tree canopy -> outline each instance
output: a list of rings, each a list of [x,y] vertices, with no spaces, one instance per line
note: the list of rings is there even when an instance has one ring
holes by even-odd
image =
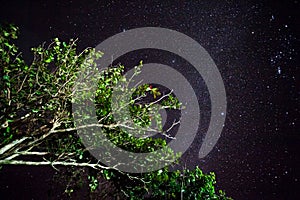
[[[72,196],[85,176],[89,183],[89,191],[98,195],[93,198],[106,199],[225,199],[229,199],[223,191],[215,192],[215,173],[205,174],[197,167],[193,170],[171,171],[166,167],[151,172],[138,174],[124,172],[113,166],[106,165],[97,160],[90,152],[94,148],[93,144],[104,145],[93,137],[89,147],[83,144],[83,138],[89,140],[90,134],[81,131],[82,136],[78,134],[78,129],[83,130],[88,127],[100,127],[111,143],[127,151],[143,153],[151,152],[167,146],[166,139],[174,139],[167,133],[174,127],[180,125],[180,121],[176,121],[167,130],[163,130],[161,115],[157,112],[161,109],[168,109],[181,110],[181,104],[171,92],[163,93],[158,88],[148,84],[140,85],[134,89],[127,87],[134,76],[138,76],[142,68],[142,61],[135,68],[131,78],[123,76],[125,69],[123,65],[112,66],[101,72],[96,76],[92,73],[87,73],[85,78],[97,78],[98,83],[94,94],[90,94],[92,90],[79,88],[88,88],[88,85],[76,85],[76,80],[81,72],[82,67],[96,66],[103,53],[91,48],[78,52],[76,45],[77,40],[61,41],[57,38],[53,39],[49,44],[45,43],[32,49],[33,61],[29,64],[25,62],[20,51],[14,43],[18,35],[18,28],[13,25],[0,25],[0,83],[1,87],[0,96],[0,108],[1,112],[0,121],[1,128],[0,145],[0,166],[13,165],[49,165],[56,169],[63,168],[71,171],[71,175],[61,174],[61,177],[69,176],[65,191],[66,195]],[[84,104],[84,109],[95,107],[98,123],[94,124],[86,124],[81,126],[74,122],[73,104],[79,105]],[[169,153],[163,158],[158,153],[157,157],[148,158],[154,160],[160,158],[157,162],[173,160],[177,160],[180,155],[172,154],[172,150],[167,148]],[[122,114],[117,122],[115,116],[123,112],[128,108],[132,119],[122,118]],[[111,101],[114,90],[120,90],[120,98],[116,102]],[[104,159],[112,160],[115,156],[107,152],[99,152]],[[156,138],[145,134],[145,130],[157,133],[161,136]],[[101,181],[106,185],[104,193],[99,192],[100,184]],[[80,119],[85,122],[89,122],[89,115],[80,116],[79,112]],[[129,99],[123,98],[122,94],[132,94]],[[90,101],[82,102],[82,100],[92,98]],[[95,105],[89,105],[91,101]]]

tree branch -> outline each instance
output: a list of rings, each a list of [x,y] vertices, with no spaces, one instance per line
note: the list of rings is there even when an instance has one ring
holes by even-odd
[[[0,155],[4,154],[5,152],[20,144],[24,141],[30,138],[31,137],[24,137],[20,139],[18,139],[8,144],[0,149]]]

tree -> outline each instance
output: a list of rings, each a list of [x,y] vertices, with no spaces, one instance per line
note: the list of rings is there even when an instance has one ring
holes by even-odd
[[[1,57],[0,61],[1,69],[0,76],[1,94],[0,108],[2,113],[0,119],[1,128],[0,145],[0,166],[7,165],[50,165],[54,168],[61,167],[68,169],[72,168],[72,174],[64,192],[71,196],[78,181],[75,177],[86,176],[89,182],[90,191],[94,192],[99,186],[99,181],[105,181],[109,186],[101,200],[111,190],[118,199],[162,199],[178,199],[184,196],[185,199],[228,199],[221,190],[219,194],[214,190],[215,178],[214,174],[203,174],[200,169],[169,172],[167,167],[147,173],[139,174],[134,174],[121,171],[116,166],[112,167],[102,164],[90,154],[94,142],[101,146],[103,143],[92,137],[91,146],[83,145],[83,138],[89,139],[90,135],[81,131],[82,136],[77,132],[86,128],[101,127],[106,137],[114,144],[128,151],[137,152],[152,152],[167,145],[165,138],[172,139],[167,132],[181,122],[175,122],[167,131],[163,131],[159,109],[182,109],[181,105],[171,92],[162,95],[158,88],[148,84],[142,85],[135,89],[128,88],[128,84],[140,73],[142,62],[135,68],[132,77],[128,78],[122,76],[126,67],[120,65],[106,69],[96,77],[90,66],[96,66],[96,62],[103,54],[90,47],[78,53],[76,47],[76,40],[61,42],[57,37],[48,45],[44,44],[32,49],[34,58],[29,66],[23,59],[13,40],[17,39],[18,28],[13,25],[1,25],[0,30],[0,49]],[[98,123],[80,125],[76,124],[72,110],[72,105],[88,104],[91,102],[95,104]],[[76,80],[83,66],[85,69],[84,78],[96,78],[97,82],[95,95],[88,89],[88,85],[81,82],[78,86]],[[125,119],[115,120],[116,115],[125,111],[128,107],[132,120]],[[179,155],[173,154],[171,149],[166,148],[169,154],[163,157],[164,161],[176,159]],[[164,137],[154,138],[144,134],[146,130],[159,133]],[[120,92],[119,99],[115,102],[111,101],[114,90]],[[85,114],[80,117],[82,121],[89,122],[90,116]],[[106,152],[100,152],[109,160],[115,156]],[[122,94],[132,94],[128,100]],[[142,137],[136,137],[131,134],[132,131]],[[162,158],[158,153],[153,159]],[[82,169],[89,169],[89,172],[82,173]],[[156,126],[150,126],[154,119]],[[92,97],[91,101],[82,102]],[[85,106],[86,110],[92,106]],[[155,104],[161,104],[159,108]],[[78,115],[82,114],[80,110]]]

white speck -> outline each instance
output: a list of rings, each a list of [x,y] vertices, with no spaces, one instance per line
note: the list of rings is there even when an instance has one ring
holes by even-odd
[[[220,114],[223,116],[226,114],[223,112]]]
[[[175,63],[175,60],[172,60],[172,63]]]
[[[127,31],[125,30],[127,29],[123,29],[123,32]]]
[[[272,15],[270,21],[273,21],[275,19],[274,15]]]
[[[256,32],[252,31],[251,34],[254,34]]]
[[[281,74],[281,70],[280,65],[277,69],[278,74]]]
[[[283,26],[286,28],[289,26],[287,25]]]

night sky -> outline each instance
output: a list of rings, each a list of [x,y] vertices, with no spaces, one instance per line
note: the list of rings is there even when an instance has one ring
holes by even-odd
[[[94,47],[110,36],[134,28],[151,26],[172,29],[183,33],[194,39],[206,49],[215,62],[223,78],[227,96],[227,110],[226,121],[221,137],[212,152],[202,160],[198,160],[198,153],[201,142],[201,134],[207,129],[210,105],[208,92],[201,77],[197,77],[187,62],[174,54],[152,50],[133,52],[118,60],[128,66],[136,65],[141,59],[145,63],[160,62],[181,70],[191,83],[199,83],[197,96],[202,100],[201,124],[199,128],[199,135],[190,148],[182,157],[182,161],[191,168],[197,165],[206,172],[215,171],[217,178],[217,187],[226,191],[227,194],[235,199],[295,199],[300,196],[299,119],[299,37],[300,23],[299,16],[300,10],[299,1],[217,1],[213,0],[201,1],[106,1],[52,1],[10,1],[1,1],[0,20],[14,23],[21,28],[18,43],[28,63],[32,58],[29,49],[55,37],[65,40],[72,38],[79,38],[78,46],[81,50],[89,46]],[[10,167],[3,168],[0,172],[0,189],[1,199],[47,199],[48,194],[55,198],[59,189],[52,185],[51,178],[54,173],[53,168],[37,167]]]

